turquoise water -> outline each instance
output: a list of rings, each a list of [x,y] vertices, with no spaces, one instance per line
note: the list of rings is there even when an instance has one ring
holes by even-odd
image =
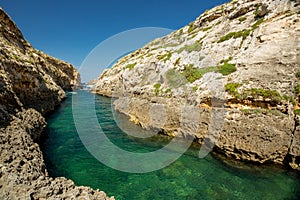
[[[273,199],[300,199],[300,180],[299,175],[292,171],[289,171],[269,166],[259,167],[251,165],[231,164],[226,164],[219,159],[210,154],[204,159],[197,158],[199,147],[195,145],[192,147],[174,163],[160,170],[143,174],[137,174],[121,172],[110,168],[102,164],[91,155],[85,148],[78,135],[73,121],[72,108],[72,96],[70,95],[63,103],[47,120],[48,126],[45,132],[46,136],[42,141],[42,145],[48,171],[51,176],[55,177],[64,176],[71,179],[78,185],[88,186],[105,191],[108,195],[113,196],[117,199],[181,199]],[[96,95],[95,99],[98,119],[104,132],[113,143],[126,150],[138,152],[148,152],[162,147],[170,141],[169,137],[161,136],[157,136],[146,139],[138,139],[124,134],[118,127],[114,121],[111,111],[111,99]],[[137,126],[133,124],[124,116],[118,114],[118,121],[129,130],[138,131],[143,131]],[[89,96],[94,95],[84,91],[78,91],[78,95]],[[85,109],[81,112],[87,112]]]

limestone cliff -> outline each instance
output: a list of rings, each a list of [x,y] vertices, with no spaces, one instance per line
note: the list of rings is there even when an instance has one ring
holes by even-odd
[[[64,178],[58,178],[54,179],[49,177],[47,171],[39,145],[36,143],[46,123],[42,115],[54,109],[66,96],[65,91],[74,89],[81,86],[80,78],[79,74],[73,66],[65,62],[56,59],[44,53],[33,48],[24,38],[21,32],[7,14],[0,7],[0,199],[59,199],[63,198],[108,199],[104,192],[96,191],[86,187],[81,187],[75,186],[73,182]]]
[[[240,160],[261,163],[273,163],[286,164],[295,169],[300,169],[300,157],[299,140],[300,134],[299,117],[300,69],[299,50],[300,38],[300,2],[296,0],[234,0],[205,12],[189,25],[162,38],[157,39],[140,49],[120,59],[112,68],[105,71],[99,77],[93,92],[104,95],[119,97],[115,102],[116,109],[130,116],[133,121],[146,128],[159,128],[161,133],[175,136],[179,135],[184,138],[190,138],[202,144],[207,136],[210,143],[215,143],[215,151]],[[190,119],[182,119],[183,114],[182,105],[190,109]],[[219,112],[221,119],[213,119],[215,111]],[[215,135],[219,130],[221,136]],[[191,119],[196,116],[196,121]]]

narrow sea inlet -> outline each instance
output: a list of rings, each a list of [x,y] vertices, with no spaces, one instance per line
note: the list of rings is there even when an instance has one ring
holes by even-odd
[[[73,118],[72,109],[72,95],[82,95],[88,97],[95,96],[87,91],[78,91],[77,94],[69,94],[68,98],[61,105],[47,120],[48,124],[43,141],[41,146],[43,151],[49,173],[53,177],[64,176],[71,179],[78,185],[88,186],[105,191],[108,195],[113,196],[117,199],[149,199],[153,200],[158,199],[266,199],[300,199],[300,175],[293,171],[284,170],[276,167],[268,166],[238,165],[229,165],[210,154],[203,159],[198,158],[199,147],[193,146],[175,162],[168,166],[160,170],[143,174],[138,174],[121,172],[110,168],[102,164],[87,151],[81,141],[76,131]],[[140,139],[129,136],[122,131],[117,125],[114,119],[111,107],[111,99],[95,95],[96,109],[98,120],[106,136],[116,145],[125,150],[135,152],[149,152],[161,148],[169,142],[170,138],[163,136],[156,136],[145,139]],[[139,131],[143,132],[140,127],[135,125],[122,115],[117,115],[119,123],[128,130]],[[87,112],[85,109],[81,112]]]

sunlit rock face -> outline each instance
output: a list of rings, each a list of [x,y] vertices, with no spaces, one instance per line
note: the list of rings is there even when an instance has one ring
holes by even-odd
[[[66,90],[73,90],[81,87],[81,83],[79,73],[71,64],[61,61],[33,48],[24,38],[22,34],[15,24],[4,11],[0,7],[0,199],[78,199],[82,198],[87,199],[109,199],[104,192],[96,191],[86,187],[76,187],[73,182],[64,178],[50,178],[44,163],[43,155],[37,142],[46,124],[43,114],[53,110],[66,96]]]
[[[300,24],[299,1],[283,0],[233,0],[226,4],[219,6],[207,11],[201,15],[192,23],[162,38],[157,39],[138,50],[118,60],[112,68],[105,71],[100,75],[92,91],[102,95],[119,98],[115,103],[115,108],[131,117],[132,121],[146,128],[160,128],[162,133],[173,136],[178,135],[184,138],[193,138],[197,142],[202,143],[207,136],[211,127],[215,126],[217,120],[212,120],[213,111],[221,105],[215,101],[223,102],[225,113],[220,123],[224,123],[219,131],[219,136],[211,139],[216,141],[214,150],[236,159],[260,163],[275,163],[284,164],[299,170],[299,121],[295,113],[299,113],[299,94],[300,60],[299,56]],[[199,119],[189,123],[181,123],[182,112],[179,107],[183,105],[192,106],[200,113]],[[158,106],[165,107],[166,116],[161,114],[162,119],[152,120],[151,109]],[[191,123],[197,124],[197,128],[190,129]],[[161,120],[165,123],[156,123]]]

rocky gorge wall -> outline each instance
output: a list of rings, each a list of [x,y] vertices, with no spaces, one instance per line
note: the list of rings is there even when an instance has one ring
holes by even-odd
[[[299,50],[300,38],[300,2],[296,0],[234,0],[207,11],[187,26],[164,37],[156,40],[117,61],[113,67],[104,71],[99,77],[92,92],[103,95],[117,98],[114,104],[115,109],[130,116],[131,120],[147,129],[158,129],[160,133],[191,139],[200,143],[215,144],[214,151],[224,154],[232,158],[249,162],[262,163],[276,163],[300,170],[300,126],[299,122],[300,66]]]
[[[46,124],[45,119],[43,115],[50,111],[54,110],[66,96],[66,90],[72,90],[81,87],[81,83],[79,74],[73,66],[65,62],[56,59],[44,53],[33,48],[24,38],[22,34],[15,24],[5,12],[0,7],[0,199],[4,200],[7,199],[113,199],[106,196],[104,192],[97,190],[93,190],[87,187],[82,187],[76,186],[72,181],[62,177],[53,179],[49,176],[44,162],[43,155],[37,143]]]

